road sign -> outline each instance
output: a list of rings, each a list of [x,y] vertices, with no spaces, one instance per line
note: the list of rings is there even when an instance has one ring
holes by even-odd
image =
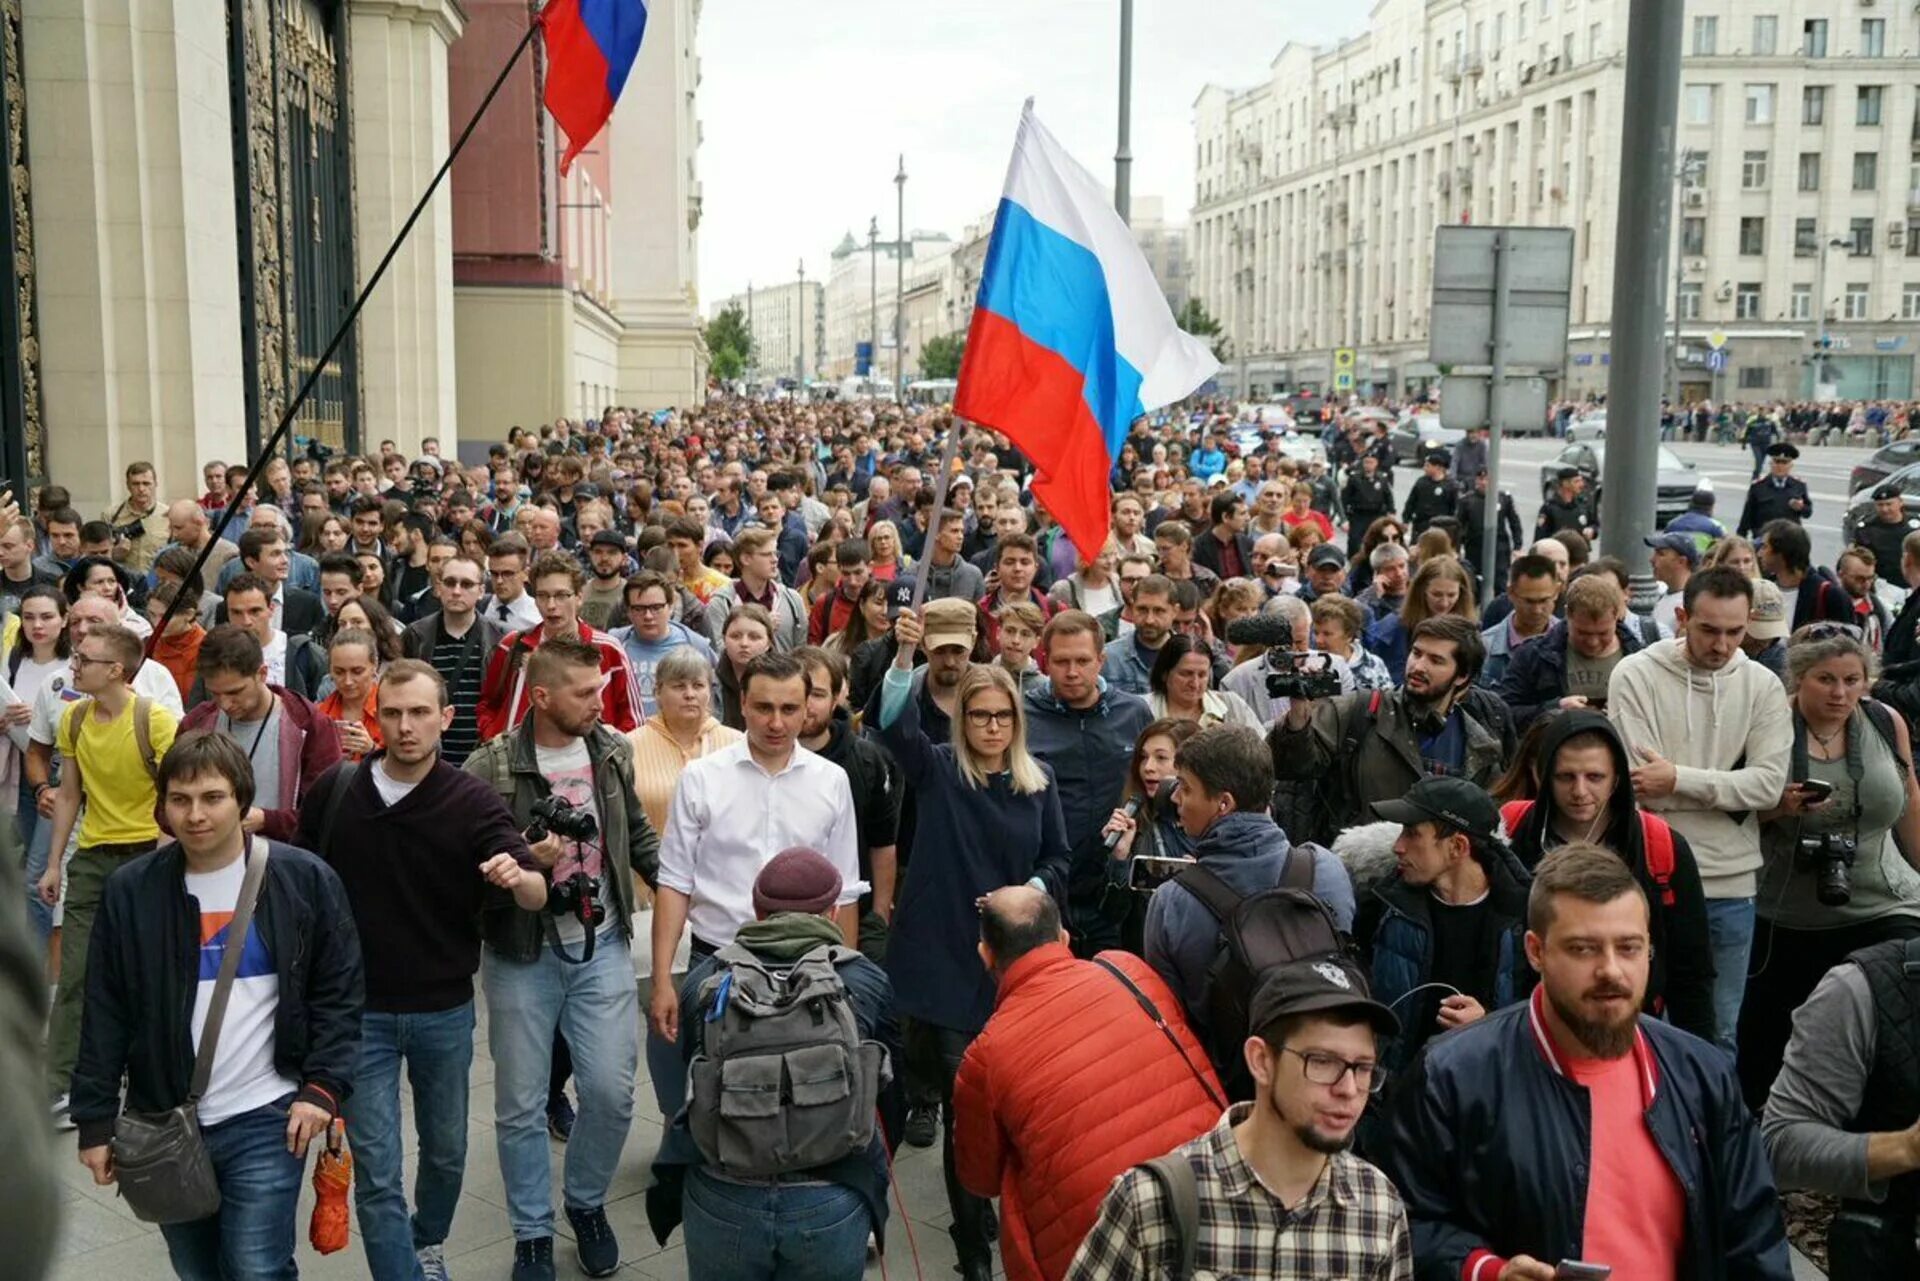
[[[1466,430],[1491,426],[1489,406],[1490,379],[1478,376],[1448,376],[1441,378],[1441,418],[1443,427]],[[1507,380],[1505,393],[1501,400],[1500,429],[1505,432],[1531,433],[1540,430],[1547,419],[1547,381],[1537,377],[1514,377]]]
[[[1706,368],[1715,373],[1720,373],[1726,368],[1728,357],[1725,350],[1717,346],[1706,356]]]
[[[1354,388],[1355,351],[1350,348],[1337,348],[1333,354],[1333,388],[1337,393],[1351,393]]]
[[[1443,225],[1437,227],[1429,330],[1429,360],[1442,365],[1490,366],[1492,362],[1496,236],[1505,237],[1508,287],[1505,364],[1555,370],[1564,365],[1573,256],[1573,229]]]
[[[1708,346],[1717,351],[1727,344],[1727,335],[1722,331],[1716,330],[1709,333],[1707,337]]]

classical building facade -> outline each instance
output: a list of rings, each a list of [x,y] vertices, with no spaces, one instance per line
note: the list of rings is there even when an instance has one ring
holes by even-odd
[[[1567,395],[1605,390],[1628,0],[1381,0],[1365,33],[1328,51],[1288,44],[1262,84],[1240,91],[1208,86],[1195,103],[1196,186],[1192,217],[1193,291],[1223,324],[1232,349],[1221,383],[1247,396],[1329,385],[1332,350],[1354,347],[1360,391],[1399,392],[1421,388],[1439,372],[1425,357],[1434,227],[1450,222],[1571,227],[1576,235],[1568,365],[1556,380]],[[1844,396],[1909,396],[1920,311],[1920,120],[1920,16],[1911,8],[1843,0],[1702,0],[1688,5],[1678,138],[1693,162],[1673,193],[1682,394],[1759,401],[1809,395],[1818,377]],[[1823,315],[1833,349],[1823,368],[1811,362]],[[1724,368],[1707,369],[1708,335],[1724,340]]]
[[[547,69],[542,49],[518,65],[453,171],[451,264],[459,419],[473,435],[497,440],[513,425],[529,426],[561,416],[596,417],[610,404],[656,408],[697,403],[704,390],[706,365],[695,285],[701,196],[697,172],[698,0],[652,0],[643,45],[608,129],[560,176],[557,164],[565,142],[541,106]],[[464,122],[526,30],[531,14],[526,0],[464,0],[470,31],[452,51],[453,117]]]
[[[910,230],[904,243],[905,260],[897,279],[895,258],[902,250],[895,240],[856,241],[850,231],[832,251],[824,295],[826,346],[825,376],[836,381],[856,374],[857,346],[874,343],[870,376],[885,383],[895,378],[895,321],[899,311],[898,286],[912,275],[916,266],[947,253],[953,244],[946,233]]]
[[[708,320],[736,306],[746,319],[754,341],[754,360],[749,377],[769,383],[782,379],[812,381],[822,377],[824,365],[825,322],[823,282],[810,279],[803,282],[798,279],[768,287],[749,287],[746,291],[710,303]]]

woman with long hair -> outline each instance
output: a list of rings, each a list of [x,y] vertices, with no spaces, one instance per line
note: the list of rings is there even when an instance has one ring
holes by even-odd
[[[852,610],[844,627],[824,638],[823,647],[851,661],[853,654],[869,640],[888,634],[891,628],[886,596],[887,588],[885,583],[870,578],[856,594]]]
[[[1383,542],[1404,543],[1406,538],[1406,526],[1398,517],[1387,515],[1377,518],[1369,524],[1363,536],[1360,549],[1349,563],[1349,586],[1351,594],[1356,597],[1372,582],[1371,554]]]
[[[1149,672],[1149,705],[1156,719],[1171,719],[1191,722],[1202,728],[1221,723],[1242,725],[1262,731],[1267,727],[1237,693],[1211,689],[1214,668],[1212,650],[1206,642],[1189,634],[1175,632],[1162,645]]]
[[[917,810],[914,847],[891,926],[886,965],[894,985],[897,1012],[912,1018],[905,1044],[907,1059],[930,1069],[926,1079],[939,1082],[945,1133],[944,1157],[954,1240],[964,1270],[990,1265],[989,1201],[967,1194],[954,1176],[952,1082],[963,1048],[981,1031],[994,1007],[995,981],[978,961],[979,898],[1004,886],[1034,883],[1064,902],[1070,857],[1060,799],[1050,768],[1028,753],[1024,702],[1012,676],[998,665],[972,665],[955,690],[950,743],[937,744],[922,730],[912,684],[914,658],[923,636],[922,619],[908,610],[895,621],[896,659],[884,676],[878,712],[880,734],[913,789]]]
[[[1457,616],[1477,623],[1478,618],[1471,575],[1455,556],[1438,554],[1423,562],[1411,580],[1404,605],[1398,613],[1377,621],[1366,633],[1365,646],[1385,663],[1396,687],[1403,682],[1410,637],[1415,626],[1429,618],[1444,615]]]
[[[1103,830],[1103,836],[1114,840],[1100,902],[1101,913],[1120,927],[1123,949],[1144,956],[1144,923],[1150,890],[1134,888],[1133,857],[1189,858],[1195,843],[1181,826],[1169,783],[1176,778],[1174,761],[1179,747],[1201,729],[1193,720],[1163,718],[1151,722],[1139,735],[1130,761],[1120,807],[1115,809]],[[1126,804],[1139,802],[1136,814],[1128,815]]]
[[[311,511],[302,516],[299,536],[296,543],[296,550],[317,560],[320,556],[344,547],[348,537],[345,523],[331,511]],[[326,533],[330,528],[338,534],[338,545],[325,545]]]
[[[1265,601],[1265,593],[1261,585],[1249,578],[1233,578],[1222,582],[1215,590],[1204,608],[1212,631],[1214,656],[1229,668],[1264,653],[1264,645],[1229,645],[1226,639],[1227,628],[1231,623],[1258,613]]]
[[[337,723],[344,757],[355,762],[383,746],[375,698],[381,667],[375,635],[361,628],[337,629],[328,646],[329,672],[335,688],[315,705],[319,715]]]
[[[16,818],[25,852],[25,882],[30,920],[45,957],[54,924],[53,911],[40,896],[36,887],[49,866],[52,820],[39,810],[39,795],[45,794],[51,806],[51,787],[58,783],[58,753],[48,753],[45,777],[36,779],[26,762],[29,758],[28,729],[34,708],[44,692],[51,698],[64,688],[70,663],[68,634],[65,624],[68,602],[60,590],[48,584],[34,584],[21,593],[17,609],[20,633],[7,655],[6,679],[12,690],[12,700],[2,709],[11,752],[19,761]]]
[[[702,554],[703,563],[709,568],[729,579],[733,579],[737,571],[737,560],[730,540],[720,537],[707,545]]]
[[[378,600],[362,594],[345,600],[336,613],[329,631],[329,637],[346,630],[364,630],[375,638],[377,649],[376,656],[381,666],[405,656],[404,629]]]
[[[870,577],[881,582],[892,582],[912,565],[911,558],[904,554],[897,527],[890,520],[880,520],[874,522],[868,534],[870,557]]]
[[[74,561],[62,582],[62,589],[70,606],[84,594],[97,595],[113,603],[120,611],[119,623],[134,631],[143,641],[152,634],[152,624],[130,605],[131,577],[123,566],[107,557],[95,555],[81,557]]]
[[[744,718],[741,700],[741,677],[749,661],[773,648],[775,627],[771,614],[763,606],[750,603],[736,606],[726,619],[722,634],[722,651],[715,663],[720,694],[720,720],[734,730],[744,730]]]
[[[496,535],[486,522],[476,517],[465,522],[458,528],[458,539],[461,555],[484,567],[488,561],[488,552]]]
[[[1762,576],[1754,544],[1746,538],[1737,534],[1727,534],[1714,543],[1702,558],[1702,568],[1731,567],[1749,579],[1756,579]]]

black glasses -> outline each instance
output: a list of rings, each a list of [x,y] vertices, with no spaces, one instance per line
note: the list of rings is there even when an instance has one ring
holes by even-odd
[[[993,710],[985,709],[968,709],[965,713],[968,723],[974,727],[985,728],[990,726],[1009,727],[1014,723],[1015,713],[1012,709]]]
[[[1815,642],[1829,640],[1844,636],[1851,639],[1860,640],[1864,637],[1862,630],[1858,625],[1836,622],[1818,622],[1802,628],[1801,637],[1804,641]]]
[[[1366,1061],[1350,1061],[1338,1056],[1315,1051],[1300,1052],[1289,1046],[1281,1046],[1282,1053],[1293,1054],[1302,1060],[1304,1075],[1309,1082],[1326,1087],[1337,1086],[1350,1071],[1357,1087],[1369,1093],[1376,1093],[1385,1082],[1386,1072],[1377,1063]]]

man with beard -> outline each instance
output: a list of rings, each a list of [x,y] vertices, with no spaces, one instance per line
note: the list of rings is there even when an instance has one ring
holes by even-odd
[[[1609,850],[1574,842],[1547,856],[1537,868],[1527,904],[1526,952],[1541,981],[1531,998],[1434,1042],[1392,1094],[1383,1166],[1406,1201],[1417,1255],[1433,1277],[1547,1281],[1567,1275],[1556,1262],[1574,1260],[1610,1268],[1612,1277],[1787,1280],[1792,1274],[1779,1200],[1756,1124],[1742,1100],[1731,1060],[1708,1042],[1641,1014],[1651,950],[1647,899],[1628,867]]]
[[[1253,1100],[1233,1104],[1216,1126],[1169,1156],[1131,1169],[1115,1183],[1066,1274],[1069,1281],[1135,1281],[1184,1275],[1230,1275],[1260,1281],[1326,1276],[1411,1280],[1414,1275],[1409,1227],[1399,1195],[1379,1170],[1348,1151],[1371,1092],[1385,1077],[1377,1062],[1377,1037],[1398,1031],[1394,1013],[1370,998],[1365,977],[1350,961],[1332,956],[1292,962],[1269,971],[1253,996],[1244,1057],[1257,1085]]]
[[[1102,674],[1114,689],[1144,697],[1149,693],[1149,674],[1161,649],[1169,637],[1175,620],[1174,585],[1170,579],[1154,574],[1141,579],[1133,588],[1131,599],[1132,628],[1129,632],[1107,643],[1103,652]]]

